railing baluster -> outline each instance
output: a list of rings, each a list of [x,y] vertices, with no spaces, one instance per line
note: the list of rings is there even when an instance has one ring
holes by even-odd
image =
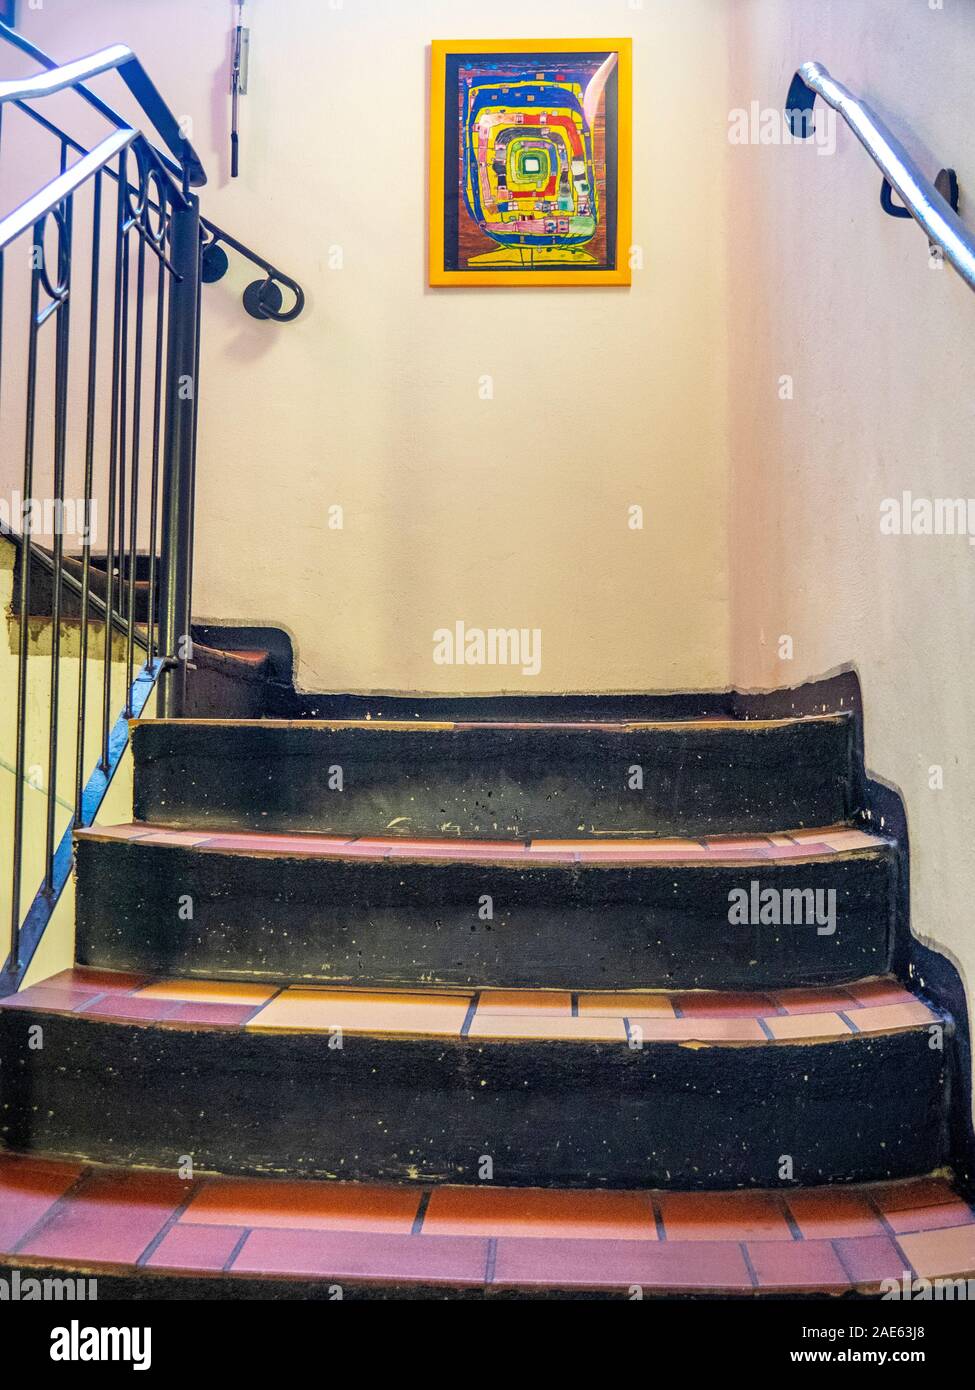
[[[171,283],[168,329],[165,470],[163,506],[160,614],[160,648],[164,658],[176,662],[164,678],[161,705],[164,717],[181,717],[185,707],[192,570],[192,520],[197,416],[198,326],[201,241],[198,199],[190,194],[187,207],[174,207],[172,217],[171,258],[176,273]]]
[[[15,762],[12,885],[12,915],[10,957],[14,970],[18,968],[20,955],[20,903],[23,863],[24,791],[26,772],[26,725],[29,657],[28,630],[32,551],[27,510],[33,491],[34,446],[35,434],[39,290],[40,282],[39,264],[43,253],[43,225],[35,224],[33,233],[30,296],[30,314],[27,365],[25,417],[25,447],[22,497],[25,509],[20,558],[16,755]]]
[[[126,717],[131,717],[131,691],[134,674],[134,659],[137,575],[139,480],[141,434],[145,269],[145,240],[140,235],[137,262],[135,349],[134,359],[132,445],[131,452],[128,597],[128,618],[126,660]]]
[[[147,664],[151,665],[156,649],[157,639],[156,612],[157,590],[157,562],[156,558],[159,502],[159,471],[164,360],[163,356],[165,317],[165,268],[161,261],[157,261],[157,281],[152,441],[150,496],[148,601],[148,637]]]
[[[123,275],[127,267],[126,247],[127,164],[126,151],[120,157],[119,177],[117,190],[111,402],[108,498],[107,511],[105,616],[105,644],[103,678],[101,768],[108,770],[110,758],[109,739],[112,725],[111,692],[111,666],[113,627],[114,590],[115,528],[118,488],[119,450],[119,415],[122,331]]]
[[[71,240],[73,200],[68,199],[57,222],[58,290],[60,301],[55,310],[54,467],[54,519],[55,525],[51,636],[51,662],[45,860],[45,890],[53,892],[54,878],[53,866],[57,786],[60,692],[60,653],[64,527],[65,462],[67,417],[69,352]]]
[[[78,728],[75,785],[75,822],[82,825],[82,803],[85,780],[85,742],[88,689],[88,664],[92,510],[97,379],[98,311],[100,280],[101,213],[102,184],[100,172],[95,175],[93,184],[92,251],[88,352],[88,370],[84,481],[83,494],[84,520],[80,609],[78,710]]]

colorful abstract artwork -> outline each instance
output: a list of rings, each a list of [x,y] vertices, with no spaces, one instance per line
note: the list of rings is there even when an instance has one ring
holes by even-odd
[[[629,284],[631,130],[630,125],[630,39],[553,41],[467,42],[434,41],[432,62],[430,276],[431,285]]]

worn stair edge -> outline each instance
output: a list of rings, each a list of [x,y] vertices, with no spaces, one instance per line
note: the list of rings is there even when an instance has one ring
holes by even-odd
[[[890,980],[863,985],[864,997],[825,991],[801,1002],[810,1012],[786,1013],[781,1002],[722,994],[531,999],[432,991],[382,995],[301,987],[279,991],[239,985],[143,980],[79,970],[16,995],[0,1004],[0,1040],[5,1048],[1,1142],[14,1149],[66,1152],[97,1160],[166,1166],[189,1154],[203,1167],[370,1181],[474,1180],[487,1154],[498,1181],[512,1185],[713,1187],[764,1186],[780,1175],[784,1154],[792,1157],[795,1181],[810,1184],[900,1177],[939,1166],[945,1154],[945,1045],[949,1021]],[[45,1046],[32,1050],[30,1039],[39,1024]]]
[[[840,983],[889,970],[892,955],[895,857],[888,842],[845,828],[768,839],[537,844],[264,836],[220,836],[156,829],[145,824],[96,830],[77,836],[76,958],[83,964],[116,969],[274,981],[329,981],[371,986],[418,985],[529,987],[540,981],[562,988],[752,988]],[[764,918],[755,915],[754,895],[761,890],[783,907]]]
[[[170,1172],[105,1168],[0,1154],[0,1268],[20,1271],[20,1281],[44,1274],[95,1278],[99,1290],[162,1297],[184,1285],[201,1297],[252,1297],[307,1296],[324,1284],[330,1296],[443,1296],[451,1291],[512,1297],[592,1295],[610,1297],[659,1296],[875,1296],[925,1280],[975,1277],[975,1214],[944,1172],[887,1184],[737,1193],[615,1192],[470,1186],[398,1187],[203,1176],[182,1180]]]
[[[755,832],[849,821],[859,808],[853,721],[848,714],[777,720],[700,720],[605,723],[210,720],[138,721],[133,728],[136,820],[222,829],[259,829],[270,823],[278,830],[421,837],[448,834],[481,838],[543,838],[582,835],[642,836]]]

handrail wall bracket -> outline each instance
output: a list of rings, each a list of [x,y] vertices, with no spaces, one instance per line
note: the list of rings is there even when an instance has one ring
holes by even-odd
[[[975,290],[975,236],[958,215],[959,198],[957,177],[953,169],[942,169],[932,184],[900,141],[868,106],[833,77],[823,65],[808,61],[797,70],[790,86],[785,111],[793,137],[804,141],[815,133],[813,110],[818,96],[842,117],[880,170],[882,176],[881,203],[885,212],[897,218],[912,217],[927,235],[930,244],[952,264],[971,289]],[[891,194],[896,192],[903,206],[894,205]]]

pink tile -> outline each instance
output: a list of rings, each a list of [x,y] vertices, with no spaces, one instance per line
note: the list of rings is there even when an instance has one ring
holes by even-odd
[[[484,1238],[311,1231],[313,1230],[252,1230],[231,1268],[235,1274],[318,1277],[339,1283],[347,1280],[404,1284],[483,1285],[487,1265],[488,1241]]]
[[[826,1240],[805,1240],[790,1242],[747,1242],[748,1255],[760,1288],[774,1288],[800,1290],[817,1290],[833,1292],[849,1288],[850,1281],[830,1241]]]
[[[907,1210],[888,1212],[886,1219],[891,1229],[898,1234],[927,1231],[975,1224],[975,1215],[967,1203],[960,1199],[925,1207],[918,1207]]]
[[[179,1222],[169,1230],[153,1253],[145,1262],[145,1267],[198,1271],[220,1271],[225,1267],[246,1228],[186,1225]]]
[[[81,1165],[41,1161],[19,1156],[0,1155],[0,1253],[11,1253],[27,1233],[75,1183],[83,1170]]]
[[[614,1289],[622,1292],[635,1285],[644,1289],[740,1291],[752,1289],[752,1282],[739,1244],[731,1242],[623,1242],[565,1239],[502,1238],[497,1241],[493,1286],[517,1288]]]
[[[205,1003],[177,1003],[175,1011],[166,1018],[166,1022],[197,1026],[240,1027],[252,1018],[262,1005],[227,1005],[203,1002]]]
[[[41,984],[26,989],[0,1000],[0,1008],[17,1010],[22,1009],[31,1010],[71,1012],[97,998],[100,991],[68,988],[59,989],[49,988]]]
[[[840,1238],[834,1241],[836,1251],[853,1284],[858,1287],[871,1287],[888,1278],[900,1278],[905,1268],[905,1260],[892,1241],[886,1236]]]
[[[98,1263],[130,1264],[135,1262],[188,1195],[191,1186],[172,1175],[117,1169],[111,1172],[96,1172],[89,1176],[81,1189],[58,1209],[36,1235],[24,1244],[20,1253],[60,1260],[88,1260]]]
[[[169,1018],[181,1007],[178,1001],[153,998],[142,998],[129,995],[105,996],[78,1011],[88,1016],[121,1021],[146,1022],[158,1022]]]

